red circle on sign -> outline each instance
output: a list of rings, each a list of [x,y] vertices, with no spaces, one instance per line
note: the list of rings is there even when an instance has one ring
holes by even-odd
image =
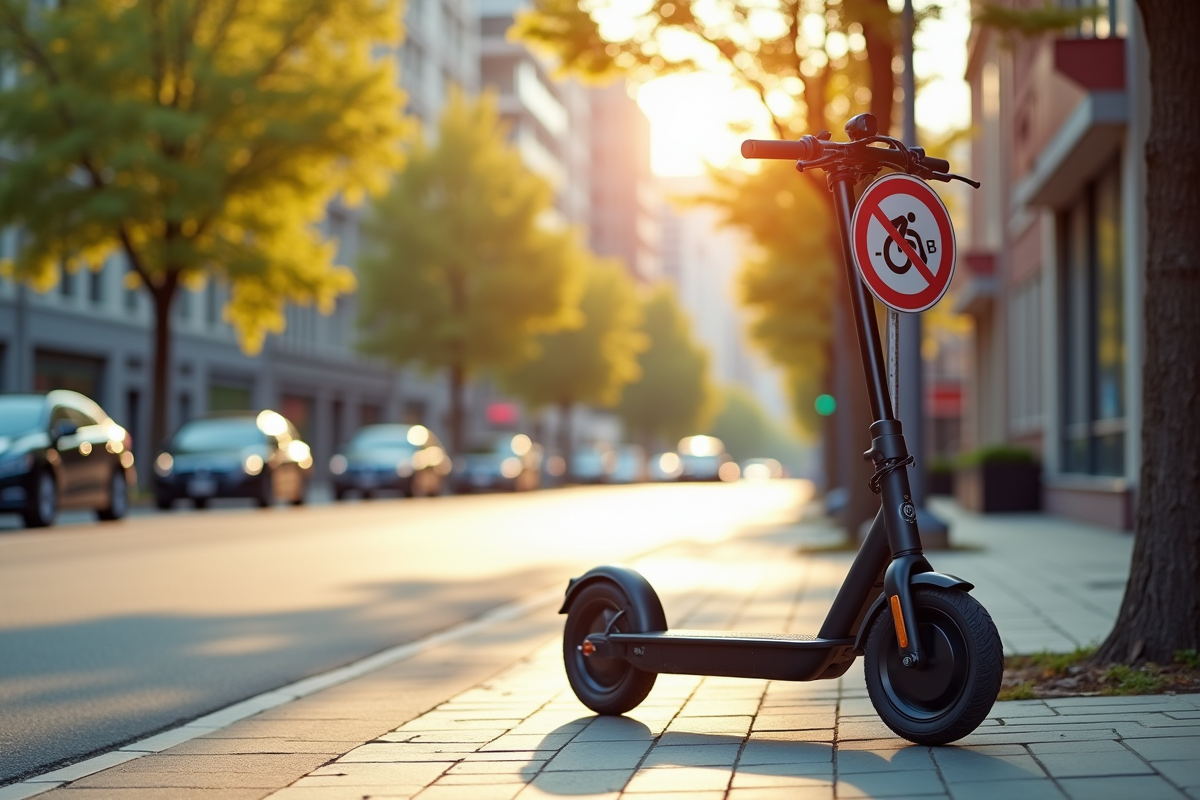
[[[859,275],[874,295],[887,306],[901,312],[919,313],[935,305],[944,295],[950,283],[955,266],[956,248],[953,228],[948,211],[938,195],[923,181],[908,175],[896,173],[887,175],[875,181],[865,190],[856,207],[851,222],[852,249]],[[913,256],[925,255],[911,251],[911,242],[903,241],[881,208],[882,202],[897,195],[903,195],[916,201],[927,210],[935,222],[939,238],[935,243],[940,252],[937,272],[933,273],[922,261],[913,261]],[[903,293],[886,282],[872,259],[868,232],[873,219],[885,228],[885,234],[908,257],[908,261],[926,280],[926,287],[913,293]]]

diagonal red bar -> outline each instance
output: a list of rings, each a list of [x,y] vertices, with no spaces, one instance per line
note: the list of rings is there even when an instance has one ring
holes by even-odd
[[[871,213],[881,223],[884,229],[925,279],[929,285],[933,285],[935,277],[928,267],[919,257],[908,242],[899,233],[884,214],[879,206],[875,206]]]

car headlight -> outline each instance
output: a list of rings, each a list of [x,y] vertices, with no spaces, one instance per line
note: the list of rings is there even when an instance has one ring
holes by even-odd
[[[243,460],[242,467],[243,471],[248,475],[255,476],[261,473],[264,466],[264,462],[261,456],[254,454],[250,454]]]
[[[12,475],[28,472],[32,467],[33,461],[33,453],[26,452],[18,455],[0,458],[0,476],[5,477]]]
[[[515,457],[508,457],[501,462],[500,469],[502,476],[508,479],[516,478],[522,472],[522,465],[520,460]]]
[[[167,451],[159,454],[154,463],[154,470],[157,475],[165,478],[171,475],[173,468],[173,458]]]
[[[336,475],[341,475],[345,473],[348,467],[348,462],[345,456],[337,454],[330,459],[329,466],[330,472]]]
[[[414,464],[416,460],[411,461],[407,459],[403,459],[398,462],[395,469],[396,473],[399,477],[406,478],[412,475],[414,470]]]

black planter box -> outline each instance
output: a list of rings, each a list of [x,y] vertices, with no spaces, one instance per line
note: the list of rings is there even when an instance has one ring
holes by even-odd
[[[954,472],[944,471],[928,472],[926,478],[926,493],[932,495],[943,495],[950,496],[954,495],[955,479]]]
[[[961,468],[955,474],[955,497],[964,508],[983,513],[1037,511],[1041,506],[1040,464],[1032,463],[988,463]]]

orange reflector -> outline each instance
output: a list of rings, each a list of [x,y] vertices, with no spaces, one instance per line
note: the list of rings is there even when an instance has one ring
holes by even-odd
[[[902,616],[899,598],[896,594],[890,597],[890,604],[894,621],[898,643],[901,648],[906,648],[908,644],[907,636],[903,618]]]
[[[596,649],[594,644],[590,640],[585,640],[580,649],[584,656],[590,656],[594,653]]]

